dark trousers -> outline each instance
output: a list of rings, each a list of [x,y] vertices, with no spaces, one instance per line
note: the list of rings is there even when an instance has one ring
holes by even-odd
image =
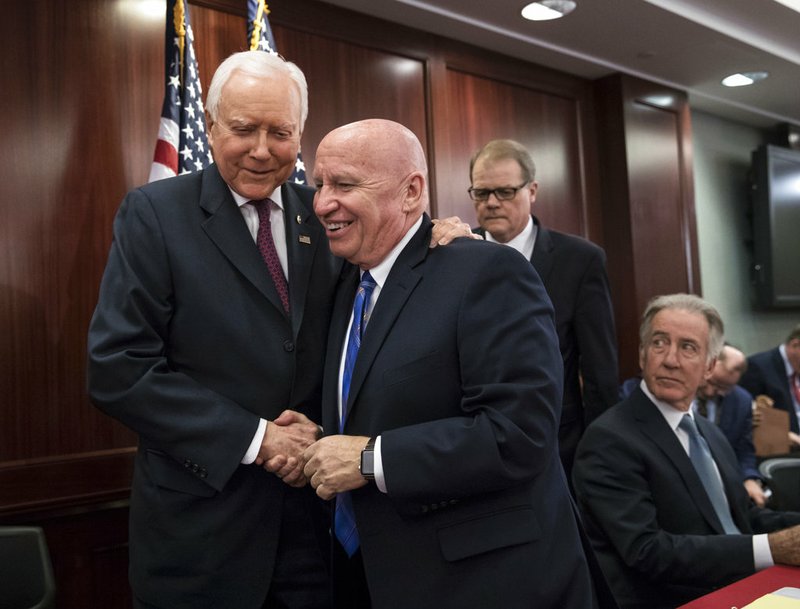
[[[307,489],[287,489],[284,498],[283,514],[275,565],[267,597],[262,605],[263,609],[332,609],[332,595],[329,562],[330,553],[330,536],[328,532],[330,517],[327,507]],[[149,604],[134,597],[133,609],[171,609]],[[241,569],[259,569],[258,564],[246,565],[242,564]],[[233,609],[228,607],[220,607],[217,609]]]
[[[300,489],[288,488],[285,494],[281,534],[270,589],[262,609],[331,609],[331,592],[330,569],[326,559],[329,555],[330,539],[326,525],[330,522],[330,517],[318,500],[310,493],[308,488]]]
[[[333,543],[333,603],[334,609],[371,609],[371,601],[364,570],[362,557],[360,549],[350,558],[334,536]]]

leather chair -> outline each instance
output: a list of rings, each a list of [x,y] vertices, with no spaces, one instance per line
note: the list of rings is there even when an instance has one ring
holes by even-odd
[[[36,527],[0,526],[0,609],[50,609],[54,608],[55,582],[48,550],[42,528]]]
[[[769,458],[760,463],[759,471],[772,493],[768,505],[771,509],[800,511],[800,457]]]

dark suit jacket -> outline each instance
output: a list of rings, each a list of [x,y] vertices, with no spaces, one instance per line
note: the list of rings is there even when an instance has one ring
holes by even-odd
[[[718,404],[720,411],[717,424],[733,448],[744,479],[752,478],[759,479],[760,475],[756,466],[755,450],[752,439],[752,396],[745,390],[739,386],[735,386]]]
[[[156,182],[131,191],[123,200],[114,223],[114,238],[89,334],[89,391],[94,404],[139,434],[130,508],[130,577],[135,594],[148,603],[172,607],[261,607],[270,583],[286,485],[257,465],[239,464],[255,433],[260,416],[270,420],[287,408],[297,409],[319,422],[322,365],[333,294],[342,263],[331,257],[323,231],[312,211],[312,190],[292,185],[283,185],[288,250],[291,317],[287,316],[242,215],[214,164],[202,172]],[[311,507],[313,492],[306,490]]]
[[[800,434],[800,427],[791,396],[791,390],[786,372],[785,364],[778,347],[767,351],[758,353],[748,357],[748,367],[739,383],[743,387],[754,396],[765,394],[774,399],[774,407],[788,412],[791,431]]]
[[[546,229],[534,215],[533,220],[538,229],[531,261],[542,280],[555,310],[556,326],[564,369],[564,387],[561,420],[559,431],[559,452],[568,476],[571,469],[575,450],[585,427],[599,415],[618,401],[618,365],[614,317],[606,268],[606,255],[600,247],[582,238]],[[483,229],[475,231],[485,236]]]
[[[697,426],[706,439],[720,471],[734,520],[743,534],[726,536],[686,452],[662,415],[641,389],[637,388],[629,397],[600,417],[587,429],[578,447],[573,475],[574,487],[586,527],[602,567],[622,609],[635,608],[672,608],[754,572],[751,534],[769,532],[800,523],[800,513],[759,509],[749,502],[733,451],[721,431],[709,421],[697,416]]]
[[[345,434],[379,436],[388,494],[381,493],[373,482],[352,493],[367,581],[375,609],[591,607],[591,583],[555,442],[561,399],[562,375],[551,305],[534,270],[513,249],[463,238],[443,248],[428,249],[431,223],[428,217],[398,258],[370,316],[351,382]],[[326,431],[337,429],[337,389],[341,351],[358,280],[356,268],[337,295],[326,366],[322,414]]]

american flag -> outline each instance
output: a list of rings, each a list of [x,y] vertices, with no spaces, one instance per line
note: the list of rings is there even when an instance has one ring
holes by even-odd
[[[269,13],[265,0],[248,0],[248,38],[250,50],[261,50],[278,55],[275,42],[267,17]],[[307,184],[307,180],[302,155],[298,152],[295,168],[290,178],[297,184]]]
[[[165,51],[166,84],[156,148],[149,178],[149,182],[202,169],[211,163],[212,159],[206,136],[206,128],[201,86],[195,53],[193,47],[193,35],[187,3],[183,0],[167,0]]]

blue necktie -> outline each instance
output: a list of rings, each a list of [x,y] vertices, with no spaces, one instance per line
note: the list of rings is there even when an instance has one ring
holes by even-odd
[[[376,283],[367,270],[363,275],[357,291],[353,307],[353,318],[349,334],[342,380],[341,415],[338,432],[343,433],[347,412],[347,403],[352,376],[367,319],[366,313]],[[360,544],[353,510],[351,497],[349,492],[337,493],[334,526],[336,537],[350,558],[356,552]]]
[[[721,479],[715,470],[713,459],[705,439],[700,435],[695,423],[691,416],[686,413],[678,426],[685,431],[689,438],[689,457],[701,481],[723,527],[726,534],[736,534],[741,533],[732,519],[729,505],[725,496]]]

